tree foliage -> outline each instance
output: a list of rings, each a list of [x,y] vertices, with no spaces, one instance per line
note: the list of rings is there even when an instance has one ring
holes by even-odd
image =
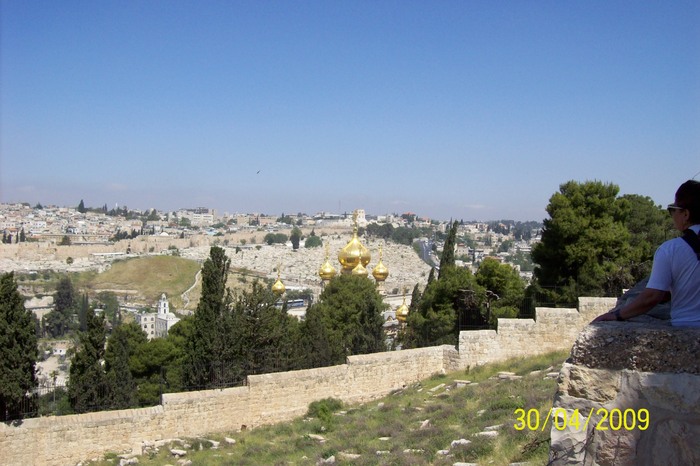
[[[35,324],[30,313],[24,308],[24,301],[17,289],[17,285],[13,273],[5,273],[0,278],[0,421],[16,419],[22,415],[22,405],[28,401],[27,394],[38,385],[35,375],[35,364],[38,356],[37,341],[35,330]]]
[[[314,235],[309,235],[305,240],[304,247],[307,248],[313,248],[322,246],[322,241],[319,237]]]
[[[140,338],[132,343],[130,336],[135,329],[120,325],[116,327],[110,336],[105,353],[105,360],[106,384],[108,388],[108,394],[109,406],[113,409],[125,409],[137,406],[137,397],[136,384],[132,376],[130,365],[130,358],[138,345],[144,343],[145,335],[141,329],[136,326],[141,333]]]
[[[485,290],[477,282],[473,274],[467,269],[447,266],[442,270],[440,278],[434,280],[427,285],[421,297],[417,311],[409,312],[406,330],[404,334],[404,343],[406,347],[419,347],[446,344],[456,345],[459,331],[462,327],[485,327],[488,323],[488,317],[484,308]]]
[[[440,261],[438,279],[443,275],[443,271],[447,269],[455,266],[455,251],[457,230],[459,225],[457,221],[454,221],[450,229],[449,233],[445,242]]]
[[[192,332],[188,337],[186,344],[185,366],[183,371],[184,383],[191,387],[206,387],[226,382],[226,376],[221,372],[227,350],[227,331],[230,325],[226,318],[231,302],[231,295],[226,286],[230,265],[230,261],[222,248],[215,246],[210,249],[210,256],[205,262],[202,269],[202,293],[194,317]]]
[[[552,289],[555,301],[564,302],[574,302],[578,296],[585,295],[599,296],[611,291],[606,285],[613,276],[619,275],[620,269],[629,263],[631,257],[630,234],[624,223],[629,214],[629,203],[617,198],[619,189],[616,185],[594,181],[581,183],[570,181],[560,186],[560,190],[551,197],[547,210],[550,218],[545,220],[541,241],[532,250],[533,261],[537,264],[534,273],[538,286]]]
[[[289,238],[292,244],[293,250],[297,250],[299,247],[302,234],[301,230],[297,227],[295,226],[292,230]]]
[[[265,243],[269,245],[276,244],[285,244],[289,239],[287,235],[283,233],[267,233],[263,239]]]
[[[45,331],[49,337],[58,338],[63,336],[75,327],[73,316],[76,311],[76,293],[70,278],[64,277],[58,282],[56,291],[54,295],[54,309],[45,316],[44,321]]]
[[[347,356],[382,351],[386,349],[384,337],[382,313],[385,309],[385,305],[373,282],[365,277],[350,275],[340,275],[331,280],[320,295],[319,302],[311,306],[307,311],[303,329],[305,344],[305,353],[308,358],[308,364],[312,367],[345,363]]]
[[[75,412],[80,413],[99,410],[109,406],[109,394],[107,380],[102,365],[102,360],[104,356],[106,333],[103,316],[97,316],[91,309],[87,315],[87,331],[79,333],[79,347],[72,360],[69,373],[68,394],[71,406]]]
[[[677,234],[674,228],[672,219],[662,207],[655,204],[651,198],[634,194],[621,196],[621,200],[626,201],[629,206],[628,214],[624,221],[625,225],[630,233],[630,244],[631,248],[629,272],[634,282],[641,280],[650,274],[654,254],[659,245]]]
[[[475,275],[476,280],[478,284],[498,296],[497,307],[513,306],[518,308],[522,303],[525,290],[525,285],[518,273],[511,265],[502,263],[494,258],[486,258],[481,264]]]

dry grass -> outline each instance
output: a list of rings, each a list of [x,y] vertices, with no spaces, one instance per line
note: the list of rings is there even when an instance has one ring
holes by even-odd
[[[113,263],[111,268],[100,274],[91,273],[81,274],[73,281],[77,288],[98,292],[102,290],[110,290],[118,294],[122,293],[134,296],[135,299],[155,303],[164,292],[175,306],[181,305],[180,295],[194,283],[195,276],[201,265],[195,261],[173,256],[151,256],[117,261]]]

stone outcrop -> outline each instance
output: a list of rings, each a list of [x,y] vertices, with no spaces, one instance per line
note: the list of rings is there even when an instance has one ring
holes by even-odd
[[[554,401],[552,422],[550,459],[554,465],[654,465],[658,464],[677,465],[700,464],[700,366],[698,362],[700,351],[700,329],[673,327],[667,325],[625,322],[608,322],[590,325],[581,332],[572,349],[571,357],[563,367],[559,377],[559,389]]]

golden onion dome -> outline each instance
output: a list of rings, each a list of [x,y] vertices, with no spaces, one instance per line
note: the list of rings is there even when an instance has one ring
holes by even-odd
[[[336,275],[336,271],[334,267],[330,264],[329,257],[329,245],[327,242],[325,245],[325,262],[319,270],[319,275],[323,281],[332,279]]]
[[[277,270],[277,278],[276,282],[272,285],[272,289],[273,293],[280,295],[284,293],[286,289],[280,278],[281,269],[281,265],[278,265]]]
[[[360,262],[364,268],[370,263],[371,255],[367,249],[359,240],[357,236],[358,227],[357,224],[357,214],[356,210],[353,214],[354,225],[353,230],[353,237],[344,248],[342,248],[338,255],[338,259],[343,268],[343,272],[348,273],[355,269]]]
[[[280,295],[284,293],[286,289],[284,285],[279,278],[278,278],[276,282],[272,285],[272,289],[273,293]]]
[[[388,268],[382,263],[382,259],[383,251],[380,245],[379,254],[379,261],[377,265],[373,269],[372,274],[376,281],[381,282],[385,281],[389,274]]]
[[[352,269],[352,275],[362,276],[367,277],[368,273],[367,269],[363,266],[362,262],[359,262],[356,266],[356,267]]]
[[[397,308],[396,313],[396,318],[401,322],[406,322],[407,317],[409,313],[409,308],[406,304],[405,300],[404,298],[404,302]]]
[[[320,276],[322,280],[329,280],[333,278],[336,274],[336,270],[335,269],[330,263],[327,259],[326,261],[321,267],[319,270],[319,276]]]
[[[376,281],[382,282],[385,281],[389,274],[389,272],[382,262],[379,262],[373,269],[372,274]]]

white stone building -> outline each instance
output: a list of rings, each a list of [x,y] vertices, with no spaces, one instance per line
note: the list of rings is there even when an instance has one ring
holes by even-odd
[[[142,329],[146,334],[149,340],[156,336],[155,330],[156,314],[154,313],[147,313],[141,312],[136,314],[136,322],[140,325]]]
[[[155,336],[159,338],[163,338],[167,336],[169,329],[181,320],[177,316],[169,311],[169,304],[165,294],[162,294],[161,298],[158,303],[155,321],[155,329],[156,331]]]

